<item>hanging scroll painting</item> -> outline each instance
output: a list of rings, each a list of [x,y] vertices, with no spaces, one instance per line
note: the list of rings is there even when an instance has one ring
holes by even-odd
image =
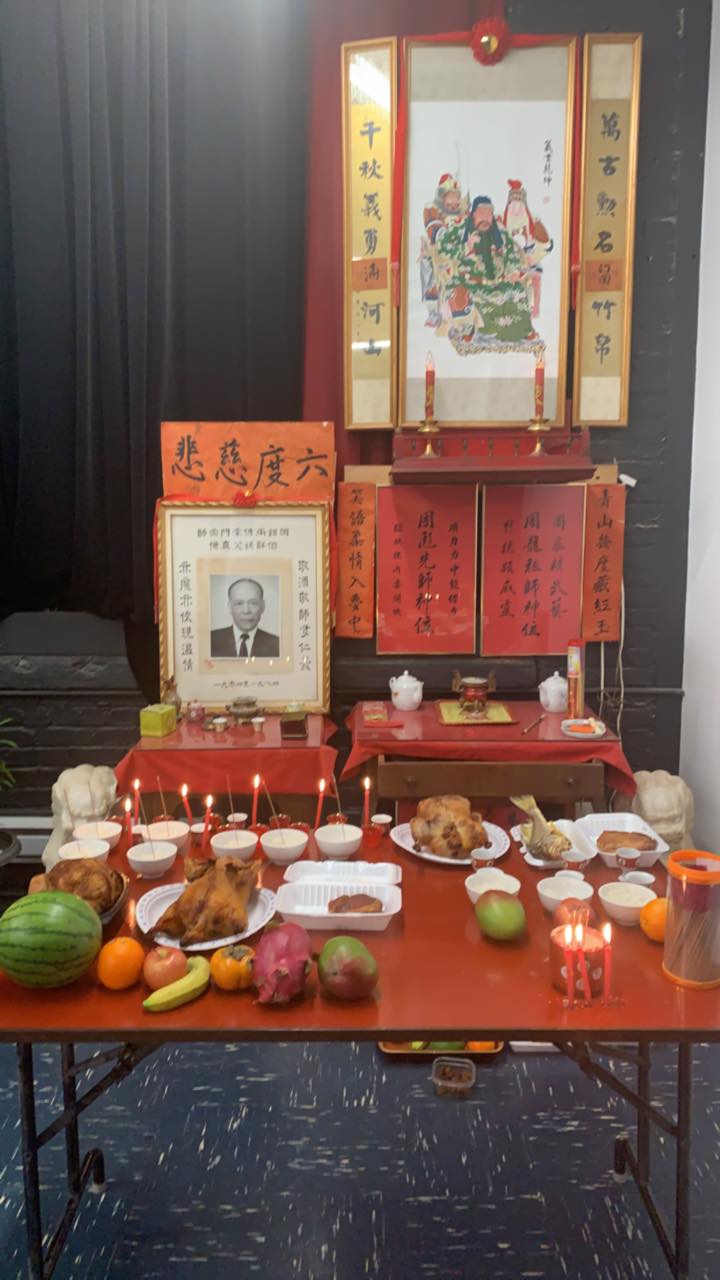
[[[574,420],[581,425],[627,426],[628,410],[638,129],[642,37],[638,35],[586,35],[584,50],[585,80],[581,216],[581,264],[577,299],[575,353]]]
[[[546,44],[512,48],[496,66],[480,66],[467,43],[407,41],[406,48],[407,119],[400,329],[400,421],[407,425],[423,418],[426,361],[431,355],[436,371],[435,413],[440,426],[512,426],[534,417],[536,380],[544,379],[544,415],[552,426],[564,424],[571,223],[571,168],[577,40],[573,37],[550,37]]]
[[[389,427],[394,425],[395,385],[394,321],[391,300],[390,246],[392,218],[392,172],[395,120],[397,48],[395,38],[342,45],[343,109],[344,247],[344,330],[345,422],[347,429]]]

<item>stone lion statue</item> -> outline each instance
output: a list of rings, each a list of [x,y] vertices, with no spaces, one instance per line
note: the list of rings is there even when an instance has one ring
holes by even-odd
[[[671,851],[678,849],[693,849],[694,801],[692,792],[682,778],[661,769],[653,771],[638,771],[634,776],[637,786],[637,793],[632,797],[617,795],[613,806],[616,811],[633,812],[645,819],[668,845]]]
[[[53,830],[42,856],[42,861],[46,870],[51,870],[58,860],[58,850],[62,844],[72,839],[72,830],[78,825],[85,822],[106,819],[116,799],[117,782],[113,770],[107,766],[82,765],[64,770],[53,785],[51,793],[51,805],[54,821]]]

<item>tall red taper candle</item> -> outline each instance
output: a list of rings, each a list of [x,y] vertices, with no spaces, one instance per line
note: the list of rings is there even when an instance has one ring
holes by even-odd
[[[253,794],[252,801],[251,826],[255,825],[257,821],[257,816],[259,793],[260,784],[261,780],[260,775],[256,773],[253,779]]]
[[[572,925],[568,924],[565,926],[564,941],[564,952],[566,973],[567,995],[567,1005],[571,1010],[574,1006],[574,961],[572,947],[573,934]]]
[[[606,1005],[610,1003],[611,987],[612,961],[612,929],[610,923],[605,923],[602,927],[602,932],[604,941],[603,962],[603,993],[602,1002]]]
[[[369,810],[370,790],[371,782],[370,778],[366,776],[363,780],[364,796],[362,816],[362,825],[365,826],[369,825],[370,817]]]
[[[202,841],[202,848],[207,845],[209,835],[211,811],[212,811],[213,797],[212,795],[207,795],[206,800],[206,807],[205,820]]]
[[[134,812],[133,821],[136,826],[139,822],[140,790],[140,779],[136,778],[133,782],[134,798]]]
[[[429,352],[426,359],[425,372],[425,398],[424,415],[426,421],[433,421],[435,417],[435,365],[433,355]]]
[[[132,821],[131,815],[132,807],[132,800],[128,796],[124,802],[125,819],[124,822],[128,844],[128,846],[131,846],[133,842]]]
[[[318,795],[314,825],[314,829],[316,829],[321,825],[322,817],[322,813],[326,783],[325,779],[320,779],[318,786]]]
[[[542,355],[536,362],[534,380],[534,415],[536,419],[543,419],[544,413],[545,364]]]
[[[575,938],[578,955],[578,963],[582,981],[584,998],[589,1004],[592,998],[585,954],[584,949],[584,926],[579,923],[575,927]]]
[[[180,789],[180,794],[187,817],[188,823],[192,825],[192,814],[188,799],[188,784],[184,783]]]

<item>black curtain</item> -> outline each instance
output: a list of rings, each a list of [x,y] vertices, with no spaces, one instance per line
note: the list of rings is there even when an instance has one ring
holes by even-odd
[[[1,612],[61,607],[148,622],[152,615],[152,515],[160,484],[159,424],[162,419],[281,419],[301,417],[301,379],[306,145],[306,24],[303,0],[0,0],[0,533],[4,563],[0,578]]]

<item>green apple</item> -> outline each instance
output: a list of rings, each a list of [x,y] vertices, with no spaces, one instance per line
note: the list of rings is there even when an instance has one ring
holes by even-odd
[[[512,895],[498,890],[490,890],[480,896],[475,905],[475,914],[483,934],[493,940],[510,941],[519,937],[526,928],[526,918],[524,908],[518,899]]]

